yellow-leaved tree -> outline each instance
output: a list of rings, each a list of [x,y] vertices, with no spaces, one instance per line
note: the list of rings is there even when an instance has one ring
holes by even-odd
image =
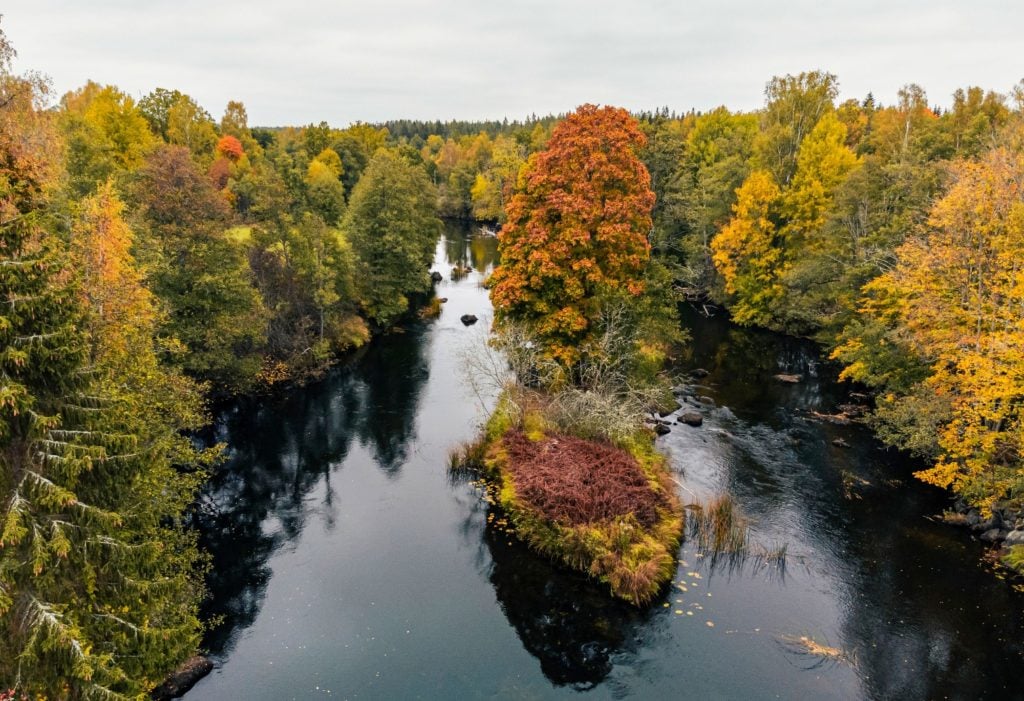
[[[911,238],[897,250],[897,265],[865,287],[869,295],[897,300],[895,320],[912,352],[930,365],[930,374],[923,382],[927,392],[949,404],[949,416],[937,428],[938,456],[933,466],[916,474],[922,481],[952,489],[975,504],[987,508],[1024,488],[1024,406],[1024,155],[997,148],[975,161],[960,161],[952,166],[952,183],[946,195],[934,205],[923,234]]]

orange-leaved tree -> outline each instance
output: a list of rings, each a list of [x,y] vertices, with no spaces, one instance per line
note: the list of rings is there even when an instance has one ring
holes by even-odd
[[[567,367],[580,360],[594,334],[604,301],[611,295],[639,296],[643,291],[643,276],[649,257],[648,234],[652,225],[651,212],[655,201],[648,172],[636,153],[646,143],[635,119],[622,108],[583,105],[556,127],[544,151],[534,154],[522,171],[517,191],[506,206],[507,221],[499,235],[500,266],[494,271],[491,293],[499,326],[506,321],[524,322],[549,355]]]
[[[231,135],[225,135],[221,137],[216,146],[217,153],[233,162],[237,162],[244,154],[244,149],[239,139]]]

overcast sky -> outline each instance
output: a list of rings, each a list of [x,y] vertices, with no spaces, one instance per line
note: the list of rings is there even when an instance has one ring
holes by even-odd
[[[726,105],[737,110],[761,107],[765,82],[772,76],[820,68],[838,74],[843,97],[863,98],[870,90],[881,102],[892,103],[899,87],[911,81],[924,86],[933,104],[948,105],[953,89],[970,84],[1005,92],[1024,76],[1024,0],[674,0],[514,0],[498,1],[330,0],[269,2],[224,0],[82,0],[76,1],[4,0],[2,27],[19,54],[17,67],[48,73],[58,94],[92,80],[116,85],[137,98],[157,87],[176,88],[193,96],[217,118],[230,98],[244,101],[253,125],[303,124],[325,120],[336,126],[395,118],[520,118],[531,113],[565,112],[584,102],[620,105],[635,110],[666,106],[681,111]]]

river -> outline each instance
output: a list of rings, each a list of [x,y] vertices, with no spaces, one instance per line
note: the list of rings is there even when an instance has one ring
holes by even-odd
[[[821,423],[810,412],[831,413],[849,394],[810,343],[730,326],[726,320],[686,314],[692,341],[680,367],[708,370],[699,388],[704,426],[677,426],[659,441],[684,487],[684,501],[729,492],[751,523],[751,541],[769,547],[786,545],[786,567],[709,560],[684,543],[673,587],[648,610],[639,611],[609,598],[604,589],[531,553],[492,523],[480,488],[447,472],[448,448],[474,435],[492,398],[476,396],[466,379],[466,353],[479,348],[492,314],[481,280],[495,261],[495,239],[451,227],[439,244],[435,268],[446,276],[436,292],[448,300],[440,317],[375,340],[370,347],[314,385],[278,397],[242,401],[219,414],[210,438],[229,445],[229,460],[218,468],[199,501],[197,520],[203,546],[213,555],[207,615],[221,617],[204,642],[217,667],[186,696],[189,701],[317,699],[542,699],[584,696],[588,699],[1024,699],[1024,597],[982,565],[983,548],[965,531],[930,520],[946,505],[942,493],[913,481],[909,461],[881,448],[864,428]],[[842,652],[838,659],[810,655],[796,642],[803,637]],[[453,283],[449,272],[455,262],[472,265],[473,273]],[[779,372],[801,373],[805,380],[792,386],[772,379]],[[468,312],[481,320],[468,328],[458,319]]]

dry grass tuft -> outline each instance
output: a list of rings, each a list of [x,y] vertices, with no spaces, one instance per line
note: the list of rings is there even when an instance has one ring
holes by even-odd
[[[652,527],[658,519],[658,509],[668,506],[664,494],[655,492],[634,457],[626,451],[609,444],[563,435],[548,436],[539,441],[532,441],[521,431],[513,431],[504,436],[503,443],[508,456],[507,467],[511,475],[516,493],[525,503],[548,519],[569,526],[592,524],[632,514],[643,527]]]

